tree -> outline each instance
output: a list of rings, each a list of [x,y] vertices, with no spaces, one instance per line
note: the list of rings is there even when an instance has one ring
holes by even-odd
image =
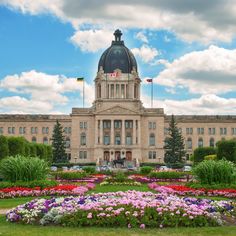
[[[7,157],[9,154],[8,141],[7,137],[0,135],[0,160],[3,158]]]
[[[164,147],[165,153],[164,159],[165,163],[166,163],[173,167],[177,164],[182,163],[182,159],[185,155],[184,144],[184,140],[177,126],[175,119],[173,114],[171,117],[171,120],[169,126],[169,137],[166,138]]]
[[[65,138],[63,134],[63,128],[61,124],[60,124],[58,120],[57,120],[53,130],[52,141],[53,160],[54,163],[62,163],[67,162],[66,154],[65,149]]]

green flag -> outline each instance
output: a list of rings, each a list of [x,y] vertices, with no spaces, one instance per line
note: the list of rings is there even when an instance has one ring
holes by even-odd
[[[84,78],[83,77],[79,77],[78,79],[77,77],[77,82],[85,81],[84,80]]]

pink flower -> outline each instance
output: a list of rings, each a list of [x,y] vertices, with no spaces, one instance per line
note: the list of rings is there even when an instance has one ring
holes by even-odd
[[[92,218],[92,213],[88,213],[87,218],[90,219]]]
[[[131,228],[131,224],[127,224],[129,225],[126,227]]]
[[[145,224],[141,224],[140,227],[141,229],[145,229]]]

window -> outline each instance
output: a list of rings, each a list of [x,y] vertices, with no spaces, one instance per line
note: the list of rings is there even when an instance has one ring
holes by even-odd
[[[100,98],[101,98],[101,84],[98,84],[97,91],[97,97]]]
[[[0,134],[3,134],[4,130],[3,127],[0,127]]]
[[[203,147],[203,140],[204,139],[200,138],[198,140],[198,147]]]
[[[87,159],[87,151],[80,151],[79,154],[79,158],[82,159]]]
[[[204,134],[204,128],[197,128],[197,133],[201,135]]]
[[[49,128],[47,127],[42,127],[42,133],[44,134],[48,134],[49,132]],[[65,129],[66,129],[65,127],[64,131],[65,133]]]
[[[189,138],[187,140],[187,149],[192,149],[192,140],[193,139]]]
[[[104,120],[103,123],[103,128],[106,129],[110,129],[111,127],[111,121],[109,120]]]
[[[83,122],[80,122],[80,129],[83,129]]]
[[[110,136],[107,134],[105,134],[104,137],[104,145],[110,145]]]
[[[186,134],[189,135],[193,134],[193,128],[186,128]]]
[[[210,147],[214,147],[215,145],[215,143],[214,138],[210,138],[209,145]]]
[[[169,133],[169,128],[164,128],[164,135],[168,135]]]
[[[45,137],[43,139],[43,144],[48,144],[48,139],[49,138]]]
[[[127,133],[126,138],[126,145],[132,145],[132,138],[130,133]]]
[[[115,145],[120,145],[121,143],[121,138],[119,133],[116,133],[115,138]]]
[[[121,128],[121,121],[119,120],[115,120],[114,123],[114,128],[117,129]]]
[[[114,84],[111,84],[111,96],[109,97],[114,98]]]
[[[8,134],[15,134],[15,127],[8,127]]]
[[[65,141],[65,148],[70,148],[70,138],[68,136]],[[85,138],[86,139],[86,135]],[[86,141],[87,140],[85,140],[85,141]]]
[[[121,85],[117,84],[116,85],[116,98],[119,98],[119,86]]]
[[[125,98],[125,88],[123,83],[121,86],[121,98]]]
[[[126,120],[125,123],[125,128],[128,129],[132,129],[133,125],[133,121]]]
[[[153,133],[152,132],[149,136],[149,146],[155,146],[155,134]]]
[[[236,128],[233,128],[231,129],[232,135],[236,135]],[[1,132],[1,127],[0,129],[0,134]]]
[[[19,130],[19,134],[25,134],[26,132],[26,127],[20,127]]]
[[[208,134],[211,135],[215,135],[215,128],[208,128]]]
[[[36,127],[31,127],[31,134],[37,134],[38,128]]]
[[[80,129],[87,129],[87,122],[80,122]],[[68,126],[67,131],[68,134],[71,133],[71,127],[69,127]]]
[[[80,140],[80,145],[83,145],[81,146],[86,145],[86,134],[85,133],[81,133]]]
[[[149,151],[148,156],[149,159],[156,159],[156,151]]]
[[[34,143],[38,142],[37,141],[36,137],[32,137],[32,142]]]
[[[182,128],[178,128],[179,133],[182,133]]]
[[[227,133],[227,128],[220,128],[220,135],[226,135]]]
[[[156,129],[156,122],[149,122],[148,125],[149,129]]]

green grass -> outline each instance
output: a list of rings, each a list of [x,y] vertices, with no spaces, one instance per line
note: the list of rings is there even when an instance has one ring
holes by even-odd
[[[115,228],[103,228],[93,227],[75,228],[52,226],[37,226],[16,224],[10,223],[5,221],[5,217],[0,216],[0,235],[9,236],[15,236],[13,235],[22,236],[41,236],[39,235],[48,236],[94,236],[117,236],[115,235],[124,236],[133,236],[142,235],[151,236],[155,235],[162,236],[169,236],[173,235],[178,236],[205,236],[203,235],[212,236],[236,236],[236,226],[230,227],[215,227],[193,228],[180,228],[158,229],[147,229],[143,230],[139,229]]]

